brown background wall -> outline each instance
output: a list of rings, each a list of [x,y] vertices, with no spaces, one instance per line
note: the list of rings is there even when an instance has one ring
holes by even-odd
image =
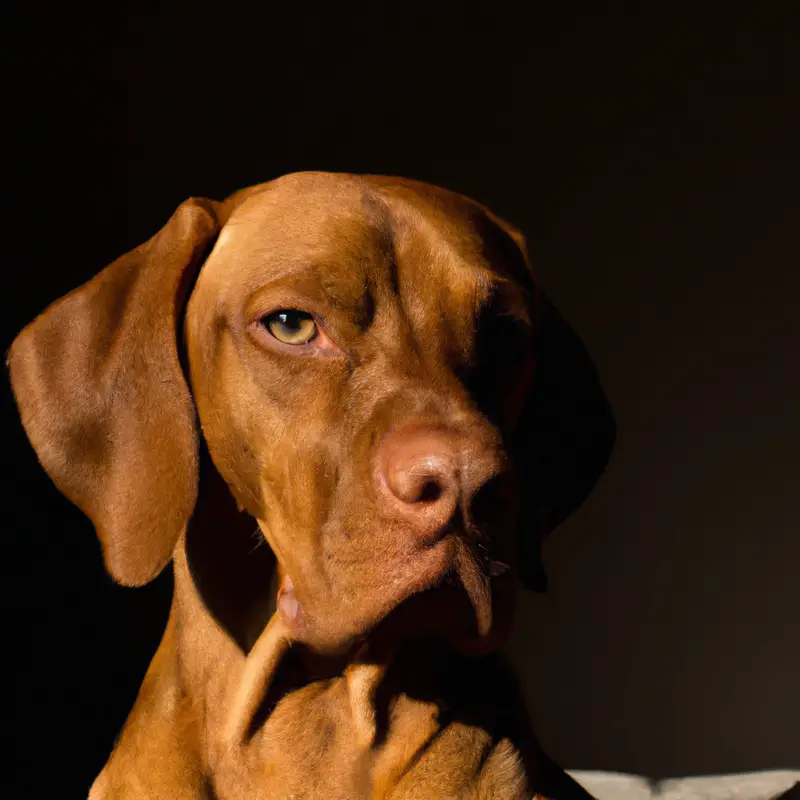
[[[798,19],[694,9],[614,14],[536,3],[523,15],[494,2],[481,12],[436,3],[277,11],[278,5],[227,6],[196,3],[95,11],[74,4],[7,6],[2,35],[13,111],[3,130],[7,170],[2,302],[3,347],[32,315],[157,229],[180,201],[191,194],[216,195],[293,170],[314,168],[405,174],[472,194],[524,228],[546,286],[593,353],[618,416],[620,439],[611,467],[587,506],[547,543],[551,593],[525,598],[513,646],[543,743],[566,765],[666,775],[800,766],[800,636],[798,632],[800,537],[798,250]],[[170,576],[138,592],[114,587],[103,574],[92,530],[41,475],[18,425],[7,389],[2,397],[7,465],[5,610],[20,678],[10,694],[17,767],[40,763],[42,731],[56,729],[61,739],[36,779],[79,797],[102,764],[133,698],[165,620]]]

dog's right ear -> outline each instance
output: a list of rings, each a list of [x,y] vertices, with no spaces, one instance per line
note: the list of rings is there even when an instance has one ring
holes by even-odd
[[[194,279],[219,230],[215,203],[198,198],[184,202],[154,238],[117,260],[90,281],[54,303],[21,332],[10,349],[8,361],[11,382],[24,427],[42,465],[60,490],[92,520],[101,542],[106,567],[114,579],[125,585],[142,585],[155,577],[165,566],[193,510],[197,496],[198,448],[194,408],[179,360],[177,339],[185,300]]]

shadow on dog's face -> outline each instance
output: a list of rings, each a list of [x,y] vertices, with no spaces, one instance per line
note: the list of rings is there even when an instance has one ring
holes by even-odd
[[[531,377],[533,328],[532,287],[522,255],[495,222],[474,205],[449,193],[409,182],[300,175],[273,182],[245,197],[232,211],[198,277],[185,313],[185,337],[191,389],[210,456],[239,504],[255,519],[278,563],[277,607],[294,639],[322,652],[341,651],[383,622],[396,633],[442,632],[467,651],[496,646],[507,630],[512,609],[517,474],[506,444],[513,435]]]

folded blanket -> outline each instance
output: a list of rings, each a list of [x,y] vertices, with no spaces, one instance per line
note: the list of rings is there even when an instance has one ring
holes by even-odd
[[[639,776],[608,772],[572,770],[568,773],[599,800],[794,800],[800,797],[800,771],[788,770],[685,778],[654,781]]]

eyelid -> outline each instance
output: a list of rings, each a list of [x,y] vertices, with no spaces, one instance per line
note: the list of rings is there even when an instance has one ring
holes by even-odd
[[[279,283],[271,282],[258,288],[249,295],[243,307],[245,318],[248,324],[271,313],[284,309],[303,311],[310,314],[319,320],[324,319],[327,306],[325,298],[314,292],[306,292],[300,291],[292,286]]]
[[[317,323],[317,318],[315,314],[304,309],[284,306],[281,306],[267,312],[259,317],[260,320],[265,320],[281,314],[295,314],[310,319],[316,323]]]
[[[246,324],[250,325],[273,314],[283,311],[292,311],[307,314],[319,325],[324,327],[327,323],[327,316],[323,306],[313,300],[301,297],[294,294],[282,292],[269,298],[253,298],[245,305],[244,317]]]

